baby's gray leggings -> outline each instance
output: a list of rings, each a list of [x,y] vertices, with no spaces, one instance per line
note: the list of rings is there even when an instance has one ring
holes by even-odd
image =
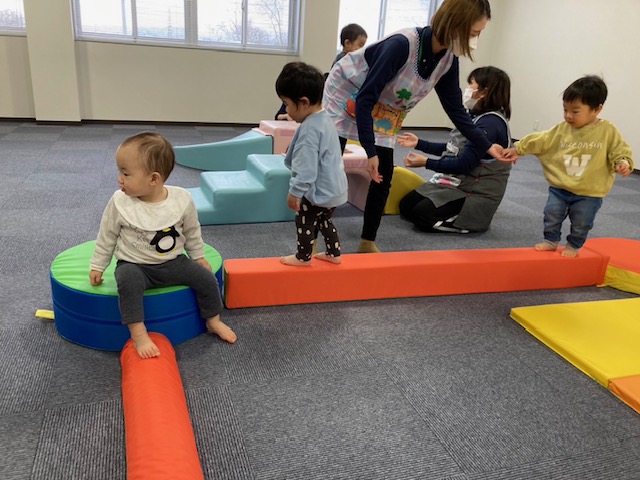
[[[144,291],[150,288],[178,285],[185,285],[190,287],[195,291],[201,318],[208,319],[222,313],[223,305],[216,277],[211,271],[184,255],[180,255],[176,258],[161,264],[153,265],[136,264],[120,260],[116,264],[115,275],[119,296],[119,305],[122,323],[127,324],[144,321],[144,314],[143,301]]]

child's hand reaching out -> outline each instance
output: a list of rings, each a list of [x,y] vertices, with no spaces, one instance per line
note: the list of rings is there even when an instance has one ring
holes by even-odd
[[[514,164],[516,163],[519,157],[517,153],[516,148],[511,148],[507,149],[503,149],[503,157],[509,161]]]
[[[623,160],[618,163],[615,168],[615,171],[625,177],[631,174],[631,170],[630,166],[628,162]]]

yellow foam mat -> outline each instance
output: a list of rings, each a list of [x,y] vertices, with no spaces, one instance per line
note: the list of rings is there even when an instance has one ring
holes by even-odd
[[[640,375],[640,298],[513,308],[510,316],[523,326],[530,333],[582,371],[597,381],[606,388],[609,388],[609,381],[613,379]]]
[[[604,282],[604,285],[624,291],[640,294],[640,274],[635,272],[609,265],[606,271]]]

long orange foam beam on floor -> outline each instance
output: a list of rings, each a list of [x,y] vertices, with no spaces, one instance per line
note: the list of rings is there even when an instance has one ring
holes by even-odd
[[[176,360],[175,352],[169,340],[163,335],[156,333],[149,333],[161,352],[161,356],[150,359],[140,359],[131,340],[126,343],[121,354],[122,376],[122,391],[125,425],[127,473],[127,480],[204,480],[182,383]]]
[[[583,248],[577,258],[564,258],[557,252],[539,252],[530,247],[502,249],[396,252],[373,254],[343,254],[340,266],[314,259],[310,267],[295,267],[282,265],[278,258],[234,259],[224,261],[225,279],[225,304],[230,308],[411,297],[567,288],[602,284],[609,259],[607,255]]]

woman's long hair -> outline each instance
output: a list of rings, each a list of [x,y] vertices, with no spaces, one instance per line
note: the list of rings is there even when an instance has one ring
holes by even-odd
[[[470,83],[473,79],[477,83],[480,90],[484,92],[484,96],[478,101],[472,110],[472,114],[476,115],[491,111],[499,111],[503,113],[508,120],[511,116],[510,95],[510,79],[506,72],[498,68],[491,66],[485,66],[473,70],[468,76],[467,81]]]

